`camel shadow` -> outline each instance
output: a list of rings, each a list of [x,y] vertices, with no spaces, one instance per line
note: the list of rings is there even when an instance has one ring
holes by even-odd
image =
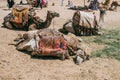
[[[69,8],[67,9],[69,10],[75,10],[86,11],[91,12],[93,10],[90,10],[86,5],[85,7],[79,6],[74,6]]]
[[[7,8],[8,9],[5,8],[1,10],[7,11],[11,11],[11,9]]]
[[[22,52],[24,54],[26,54],[30,56],[31,56],[32,59],[36,59],[47,60],[60,60],[60,58],[56,56],[40,56],[34,55],[34,56],[30,53],[32,52],[24,51],[19,51]]]
[[[15,28],[10,29],[6,27],[3,25],[1,27],[6,29],[18,31],[28,31],[28,29],[27,28],[23,29]]]

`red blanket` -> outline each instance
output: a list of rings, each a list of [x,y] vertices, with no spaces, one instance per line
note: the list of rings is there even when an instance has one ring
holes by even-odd
[[[66,42],[64,38],[60,36],[48,36],[50,37],[46,36],[48,37],[44,36],[46,37],[42,37],[39,44],[39,47],[42,51],[42,53],[40,54],[45,55],[53,55],[58,51],[63,51],[67,49]]]

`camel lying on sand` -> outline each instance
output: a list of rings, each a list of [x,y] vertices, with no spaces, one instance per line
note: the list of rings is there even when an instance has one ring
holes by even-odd
[[[100,11],[100,16],[99,20],[96,20],[96,16],[94,14],[86,13],[88,12],[79,11],[79,10],[74,13],[73,18],[73,19],[68,21],[64,24],[62,29],[59,29],[60,32],[66,33],[70,32],[75,34],[78,35],[95,35],[99,34],[99,28],[103,26],[104,18],[105,11],[106,10],[102,9]]]
[[[15,28],[20,29],[29,30],[38,29],[45,28],[49,27],[51,23],[53,18],[58,17],[59,17],[59,13],[51,11],[49,11],[48,10],[46,19],[44,22],[41,18],[40,20],[40,17],[36,16],[35,10],[32,8],[29,9],[29,8],[22,6],[14,6],[11,12],[12,13],[9,13],[6,17],[5,15],[3,25],[7,28],[11,29]]]
[[[99,8],[103,8],[107,10],[117,11],[117,7],[120,6],[118,2],[119,1],[112,1],[112,2],[109,0],[107,0],[103,3],[99,3],[98,6]]]
[[[71,34],[65,35],[64,35],[61,33],[55,30],[49,29],[44,28],[46,29],[36,30],[29,31],[26,33],[22,35],[24,36],[20,36],[15,39],[16,43],[15,45],[17,50],[21,51],[25,50],[31,52],[31,55],[40,56],[56,56],[62,59],[63,60],[67,58],[68,60],[70,57],[70,55],[76,55],[75,61],[77,65],[78,64],[79,64],[83,62],[84,61],[89,59],[91,53],[91,49],[84,43],[74,35],[70,33]]]

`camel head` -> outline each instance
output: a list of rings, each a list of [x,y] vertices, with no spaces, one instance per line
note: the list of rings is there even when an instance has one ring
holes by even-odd
[[[51,19],[55,17],[59,17],[59,13],[51,11],[47,11],[47,18]]]

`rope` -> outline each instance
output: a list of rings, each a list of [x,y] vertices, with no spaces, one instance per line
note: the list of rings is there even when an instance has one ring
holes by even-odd
[[[53,20],[53,31],[55,29],[54,26],[54,17]]]

